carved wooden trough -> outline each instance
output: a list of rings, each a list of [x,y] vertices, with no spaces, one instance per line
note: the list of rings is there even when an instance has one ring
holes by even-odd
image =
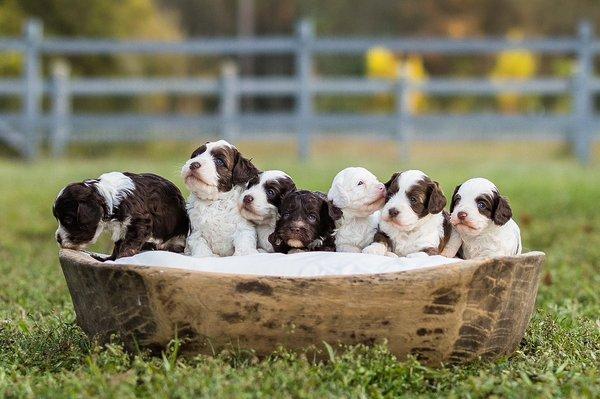
[[[513,353],[519,345],[534,309],[540,270],[546,256],[540,252],[532,252],[518,256],[466,261],[424,269],[382,274],[320,277],[262,277],[232,274],[220,274],[169,268],[106,264],[99,262],[82,252],[63,250],[60,254],[61,265],[73,300],[78,323],[88,336],[105,342],[116,334],[129,350],[138,347],[160,351],[176,336],[183,340],[182,350],[186,353],[212,354],[223,348],[251,349],[259,356],[268,355],[280,345],[295,350],[311,347],[323,349],[322,342],[349,344],[387,342],[390,351],[401,358],[412,354],[427,364],[462,363],[478,358],[493,359]]]

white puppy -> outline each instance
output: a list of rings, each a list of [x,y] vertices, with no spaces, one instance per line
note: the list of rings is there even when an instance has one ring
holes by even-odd
[[[248,182],[247,188],[241,195],[238,201],[238,205],[242,216],[253,224],[256,229],[259,250],[267,252],[274,252],[273,247],[268,238],[274,231],[278,215],[278,209],[284,196],[296,189],[295,185],[290,176],[283,172],[278,170],[270,170],[262,172]]]
[[[451,227],[448,216],[443,210],[446,203],[446,199],[438,183],[432,180],[422,172],[417,170],[410,170],[394,174],[390,180],[386,183],[387,193],[386,203],[381,212],[378,231],[372,244],[363,250],[364,253],[378,254],[383,255],[390,251],[399,256],[421,256],[439,254],[445,245],[450,235]]]
[[[379,216],[378,210],[384,205],[386,192],[385,185],[378,181],[377,177],[363,167],[348,167],[339,172],[333,180],[332,185],[328,193],[328,199],[343,212],[342,218],[335,221],[336,225],[335,242],[337,252],[360,252],[371,243],[376,232]]]
[[[512,218],[512,211],[507,199],[501,196],[496,186],[488,180],[483,178],[473,178],[456,187],[451,202],[450,210],[451,214],[451,222],[460,237],[460,241],[456,248],[462,244],[462,254],[465,259],[481,257],[506,256],[521,254],[522,247],[519,227]]]
[[[188,161],[183,165],[181,173],[186,185],[191,192],[187,206],[190,223],[190,233],[187,239],[186,253],[196,257],[242,255],[257,253],[257,241],[255,227],[246,219],[241,216],[238,204],[239,199],[249,180],[257,176],[259,172],[249,160],[243,157],[235,147],[224,140],[209,142],[195,150]]]

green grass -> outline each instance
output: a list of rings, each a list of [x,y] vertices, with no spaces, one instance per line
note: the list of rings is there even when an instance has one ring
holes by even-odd
[[[413,360],[398,361],[384,348],[334,348],[330,361],[321,363],[282,350],[261,361],[249,353],[222,353],[215,357],[178,358],[176,341],[162,357],[151,357],[144,353],[128,355],[117,344],[102,347],[90,342],[76,325],[72,304],[57,259],[57,248],[53,238],[55,224],[50,207],[59,189],[68,182],[96,176],[108,170],[153,171],[179,183],[178,169],[192,147],[163,143],[132,152],[118,147],[108,155],[98,156],[95,149],[79,150],[75,156],[61,161],[45,160],[32,164],[0,159],[0,397],[275,397],[441,397],[600,397],[600,165],[582,169],[558,146],[523,144],[463,144],[415,148],[412,166],[424,169],[441,183],[448,195],[456,185],[470,176],[483,175],[495,181],[509,198],[521,227],[525,250],[542,250],[548,254],[534,317],[515,356],[495,362],[477,362],[467,366],[430,369]],[[345,165],[364,165],[383,179],[405,166],[395,161],[390,143],[374,143],[378,150],[364,151],[365,143],[345,145],[327,141],[311,163],[296,163],[292,147],[285,143],[264,149],[250,144],[240,146],[262,168],[280,168],[289,171],[301,187],[326,190],[333,175]],[[105,240],[96,249],[108,250]]]

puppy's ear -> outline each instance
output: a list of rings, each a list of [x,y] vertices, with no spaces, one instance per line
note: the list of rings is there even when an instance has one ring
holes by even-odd
[[[292,179],[287,177],[282,185],[281,199],[282,197],[282,199],[286,196],[292,192],[296,191],[296,186]]]
[[[77,213],[77,222],[81,224],[85,224],[94,222],[99,221],[102,215],[101,207],[97,206],[93,206],[84,202],[78,204]]]
[[[238,152],[236,155],[236,159],[234,167],[232,173],[232,180],[234,185],[246,183],[251,179],[259,174],[259,170],[252,164],[251,160],[245,158]]]
[[[431,214],[436,214],[442,211],[446,204],[446,198],[443,193],[440,187],[438,182],[432,181],[430,184],[430,190],[431,190],[428,201],[427,206],[428,212]]]
[[[455,197],[457,193],[461,186],[462,185],[457,185],[455,188],[451,198],[451,201],[449,211],[451,213],[453,212],[456,202]]]
[[[386,190],[388,190],[394,181],[400,174],[399,172],[395,172],[385,184]]]
[[[494,202],[494,206],[492,218],[495,224],[500,226],[505,224],[507,222],[512,218],[512,211],[507,199],[503,197],[498,193],[493,194],[495,198]]]
[[[332,186],[327,195],[328,200],[332,202],[334,201],[341,207],[345,207],[348,205],[349,199],[342,187],[339,187],[341,186],[337,184]]]
[[[335,220],[340,219],[343,214],[340,208],[334,205],[323,193],[319,192],[314,192],[322,201],[320,211],[320,215],[321,223],[326,223],[328,220],[332,225]]]
[[[343,216],[343,212],[339,207],[335,206],[332,202],[328,201],[327,200],[328,209],[328,213],[330,217],[334,220],[339,220]]]
[[[280,246],[282,243],[282,241],[276,233],[275,231],[268,236],[268,240],[274,248],[275,247]]]

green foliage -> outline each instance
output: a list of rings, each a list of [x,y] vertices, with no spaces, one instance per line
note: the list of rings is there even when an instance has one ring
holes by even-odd
[[[74,0],[7,0],[0,3],[0,36],[20,37],[27,18],[37,18],[43,22],[45,36],[116,38],[167,40],[181,39],[181,34],[173,14],[158,7],[154,0],[88,0],[84,1]],[[74,74],[84,73],[88,74],[101,73],[143,73],[157,63],[125,56],[113,58],[98,56],[94,57],[76,58],[72,60]],[[10,58],[0,57],[0,74],[8,73],[17,74],[21,67],[20,57],[12,56]]]
[[[179,183],[178,167],[192,147],[160,142],[137,151],[115,148],[113,155],[93,158],[81,156],[59,161],[44,160],[32,165],[0,161],[0,276],[0,397],[170,397],[472,397],[502,397],[519,398],[542,397],[598,397],[600,393],[600,295],[597,288],[600,282],[600,215],[597,208],[600,186],[596,183],[599,165],[586,169],[544,147],[515,144],[478,147],[472,143],[466,153],[464,145],[440,147],[427,152],[417,147],[413,167],[420,167],[439,180],[448,195],[458,182],[476,174],[486,176],[498,183],[503,193],[509,196],[522,230],[525,248],[545,251],[548,255],[535,313],[517,354],[495,363],[477,362],[468,366],[433,369],[423,366],[413,359],[398,361],[384,346],[343,348],[316,342],[328,361],[315,361],[310,355],[279,350],[266,359],[258,359],[250,352],[223,352],[214,357],[181,358],[176,339],[162,356],[152,357],[145,353],[126,354],[119,344],[100,346],[89,340],[76,325],[71,301],[57,259],[51,204],[60,188],[69,182],[95,176],[109,170],[153,171]],[[284,144],[266,148],[248,144],[241,147],[262,168],[282,168],[295,176],[299,187],[325,190],[336,171],[349,164],[363,164],[383,179],[402,166],[392,155],[389,143],[371,143],[373,156],[352,156],[353,151],[364,155],[364,147],[335,143],[320,145],[325,154],[336,150],[337,157],[316,156],[313,162],[302,164],[293,161],[292,148]],[[95,248],[99,250],[109,249],[106,240]]]

